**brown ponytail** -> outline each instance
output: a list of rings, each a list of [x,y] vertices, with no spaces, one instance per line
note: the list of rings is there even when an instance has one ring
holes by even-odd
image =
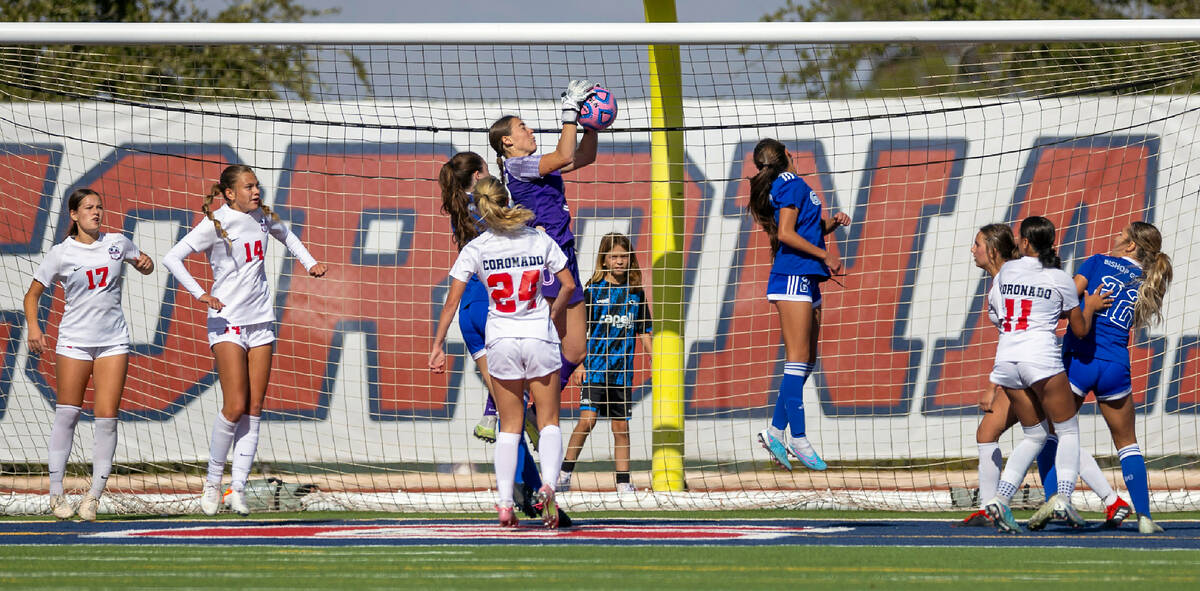
[[[442,212],[450,216],[455,241],[459,250],[479,234],[470,212],[470,198],[467,193],[475,174],[484,170],[484,159],[474,152],[461,152],[456,154],[441,167],[438,180],[442,198]]]
[[[758,142],[753,152],[754,163],[758,171],[756,175],[750,178],[750,198],[747,210],[770,238],[772,257],[779,249],[778,226],[775,217],[775,209],[770,200],[771,185],[780,174],[788,169],[790,162],[786,147],[780,142],[769,137]]]

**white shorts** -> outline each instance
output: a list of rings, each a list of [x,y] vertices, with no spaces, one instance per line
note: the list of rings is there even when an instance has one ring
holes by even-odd
[[[219,318],[209,318],[207,329],[210,348],[221,342],[231,342],[247,350],[255,347],[273,343],[276,339],[272,322],[268,322],[239,326],[232,326],[226,320]]]
[[[88,361],[92,361],[104,357],[126,354],[130,353],[128,343],[113,345],[86,347],[67,345],[60,343],[56,345],[55,351],[57,355],[79,360]]]
[[[501,338],[487,344],[488,371],[492,377],[505,380],[531,379],[538,378],[558,372],[561,367],[560,344],[533,338],[517,338]]]
[[[997,360],[989,377],[991,383],[1013,390],[1025,389],[1040,381],[1054,376],[1065,371],[1061,358],[1057,357],[1052,357],[1036,362],[1031,361],[1013,362]]]

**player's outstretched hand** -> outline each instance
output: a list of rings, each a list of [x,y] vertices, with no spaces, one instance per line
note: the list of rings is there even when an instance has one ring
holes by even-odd
[[[223,309],[224,305],[219,299],[205,292],[198,300],[207,305],[211,309],[218,312]]]
[[[139,254],[139,256],[132,264],[135,269],[144,275],[148,275],[153,271],[154,267],[153,259],[143,252]]]
[[[446,356],[442,347],[438,346],[431,350],[428,361],[428,366],[433,373],[441,374],[445,372]]]
[[[834,214],[832,218],[835,224],[835,227],[842,226],[849,226],[852,220],[845,212],[839,212]]]
[[[1109,289],[1105,287],[1101,287],[1090,294],[1086,295],[1084,300],[1085,310],[1089,310],[1093,312],[1099,312],[1107,309],[1112,306],[1114,300]]]
[[[327,272],[327,266],[323,263],[317,263],[307,272],[313,277],[323,277]]]
[[[594,82],[587,80],[572,80],[568,85],[566,90],[562,93],[564,105],[568,99],[578,108],[593,94],[596,86]]]

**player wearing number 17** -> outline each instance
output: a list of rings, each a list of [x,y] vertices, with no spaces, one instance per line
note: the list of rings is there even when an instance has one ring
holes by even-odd
[[[522,206],[509,207],[508,195],[502,183],[493,177],[480,178],[475,187],[476,207],[486,230],[463,247],[450,271],[451,281],[427,364],[434,373],[443,373],[446,365],[444,341],[468,282],[476,274],[488,290],[489,306],[485,330],[487,357],[500,421],[493,455],[498,492],[497,507],[501,526],[516,526],[513,492],[524,410],[523,391],[528,390],[536,407],[543,486],[535,495],[542,508],[543,523],[552,528],[559,524],[553,483],[557,481],[563,458],[562,434],[559,426],[560,394],[560,335],[552,319],[564,315],[569,299],[561,296],[548,303],[542,293],[542,272],[547,270],[559,280],[565,293],[576,287],[562,250],[547,233],[527,227],[535,214]]]
[[[46,347],[45,336],[38,325],[38,303],[46,288],[61,280],[65,299],[65,308],[59,324],[55,351],[56,403],[49,444],[50,508],[58,519],[67,519],[77,512],[64,495],[63,477],[76,426],[82,412],[85,392],[90,377],[95,387],[94,422],[93,478],[90,491],[82,498],[77,509],[79,517],[86,521],[95,520],[100,497],[110,474],[117,442],[117,414],[127,373],[130,336],[121,305],[124,263],[129,262],[142,274],[152,273],[154,262],[121,233],[100,233],[103,210],[101,195],[89,189],[77,189],[69,196],[67,204],[72,222],[66,239],[52,248],[39,266],[24,299],[30,355],[41,355]]]
[[[272,365],[275,314],[264,262],[268,235],[282,242],[314,278],[326,274],[326,265],[317,262],[299,240],[262,201],[260,184],[252,169],[241,164],[227,167],[205,197],[202,211],[206,217],[164,256],[163,262],[181,286],[208,308],[207,330],[209,343],[215,357],[223,398],[221,411],[213,425],[207,478],[199,504],[204,514],[213,515],[220,509],[222,498],[221,484],[227,455],[233,446],[232,481],[227,503],[234,512],[244,515],[250,514],[243,492],[258,446],[260,420]],[[213,284],[206,292],[182,264],[187,255],[204,252],[213,270]],[[225,206],[213,211],[210,205],[217,196],[223,198]]]

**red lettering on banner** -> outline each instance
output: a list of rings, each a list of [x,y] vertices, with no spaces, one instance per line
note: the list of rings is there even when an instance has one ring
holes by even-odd
[[[730,176],[737,180],[732,180],[726,195],[738,195],[736,209],[726,209],[726,215],[745,216],[746,221],[733,263],[735,274],[730,275],[730,294],[723,294],[725,303],[715,343],[698,345],[694,350],[689,367],[694,373],[689,412],[727,416],[729,412],[748,412],[753,415],[770,413],[782,371],[783,349],[777,311],[766,299],[766,286],[772,263],[769,237],[744,212],[749,193],[749,183],[742,180],[753,176],[757,170],[752,163],[753,143],[742,146]],[[828,179],[828,167],[819,143],[795,142],[788,145],[798,150],[790,154],[797,172],[822,199],[824,216],[839,210],[836,204],[830,205],[833,188]],[[826,237],[829,249],[838,250],[833,234]],[[826,289],[832,284],[824,283],[821,288]]]
[[[101,162],[64,193],[68,196],[75,188],[90,188],[102,194],[105,210],[102,229],[107,232],[132,231],[138,221],[177,221],[180,227],[175,238],[180,238],[201,219],[199,210],[204,195],[226,165],[236,161],[236,156],[228,147],[217,145],[157,144],[121,147]],[[122,419],[166,420],[206,389],[215,379],[213,359],[207,345],[207,310],[182,289],[167,290],[161,310],[146,310],[138,305],[132,309],[158,319],[158,329],[153,343],[132,343],[128,375],[120,408]],[[53,364],[39,362],[34,380],[45,398],[53,404],[56,385]],[[202,285],[211,284],[211,271],[205,256],[195,255],[185,261],[186,266]],[[56,336],[64,302],[60,290],[56,290],[46,323],[49,334]],[[61,240],[70,224],[64,195],[58,233]],[[85,395],[85,408],[92,408],[94,392],[90,386]],[[128,265],[125,269],[126,282],[139,275]],[[169,273],[160,266],[155,273]]]
[[[367,334],[368,396],[372,420],[452,417],[458,394],[447,389],[449,377],[465,368],[461,355],[455,355],[453,372],[433,375],[426,366],[436,322],[433,287],[445,281],[456,254],[448,217],[441,212],[440,190],[436,181],[441,165],[455,152],[448,146],[372,146],[369,152],[347,152],[348,145],[292,144],[277,203],[314,257],[331,269],[324,278],[311,278],[296,260],[289,258],[281,280],[279,301],[282,306],[274,370],[265,409],[275,419],[325,418],[341,358],[341,348],[345,332],[363,332]],[[396,254],[363,256],[362,241],[370,230],[370,220],[399,221],[404,227]]]
[[[21,223],[0,223],[0,254],[25,254],[42,253],[44,234],[48,226],[48,214],[61,158],[61,146],[33,146],[14,144],[0,144],[0,184],[6,188],[0,192],[0,208],[10,220],[25,220]]]
[[[1000,222],[1012,224],[1016,232],[1021,219],[1033,215],[1041,215],[1053,221],[1057,229],[1060,252],[1066,259],[1073,254],[1078,264],[1091,254],[1109,252],[1115,235],[1132,221],[1153,218],[1154,174],[1157,169],[1158,140],[1139,137],[1090,138],[1082,141],[1040,140],[1032,151],[1018,182],[1009,216]],[[997,331],[987,318],[986,302],[979,300],[968,319],[969,328],[960,339],[939,341],[936,346],[923,405],[925,414],[975,414],[979,394],[989,386],[988,378],[994,361]],[[1134,382],[1134,396],[1141,412],[1149,394],[1157,390],[1164,344],[1161,338],[1137,341],[1131,349],[1131,366]],[[990,278],[984,278],[981,289],[990,287]]]
[[[952,213],[966,150],[965,140],[942,140],[924,143],[875,141],[871,146],[846,247],[844,287],[828,282],[822,285],[824,298],[817,376],[822,407],[826,415],[892,415],[908,413],[923,345],[922,340],[905,338],[908,316],[928,222],[932,217]]]

